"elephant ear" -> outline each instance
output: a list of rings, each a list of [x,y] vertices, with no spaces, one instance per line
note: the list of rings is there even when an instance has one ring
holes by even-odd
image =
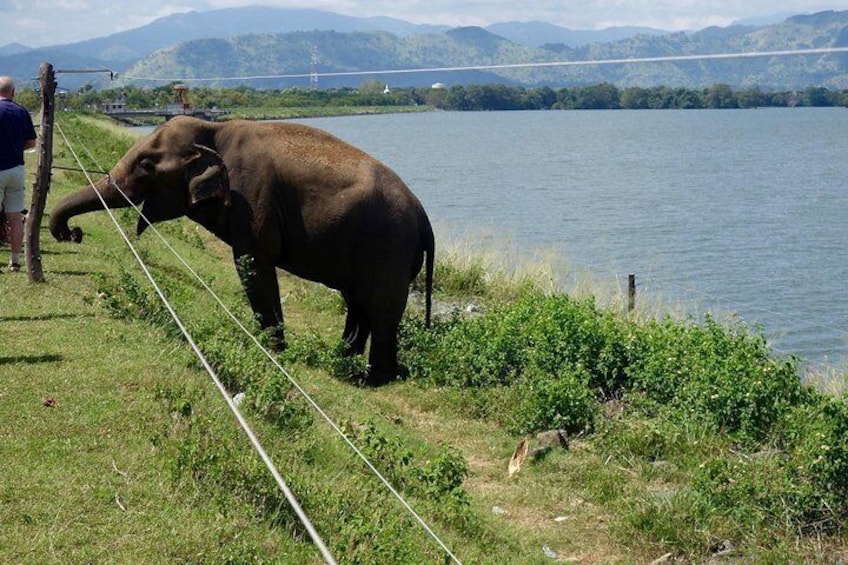
[[[187,161],[186,168],[190,205],[192,206],[212,198],[222,198],[225,207],[230,205],[230,190],[227,169],[220,154],[208,147],[198,144],[194,144],[197,153]]]

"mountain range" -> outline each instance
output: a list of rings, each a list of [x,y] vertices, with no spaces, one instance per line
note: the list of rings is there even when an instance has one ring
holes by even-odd
[[[815,14],[791,16],[775,23],[708,28],[689,32],[671,32],[649,28],[611,28],[603,30],[571,30],[543,22],[506,22],[488,26],[459,28],[415,24],[388,17],[359,18],[318,10],[252,6],[172,15],[132,30],[71,44],[32,49],[16,44],[0,46],[0,69],[20,82],[32,80],[45,60],[58,69],[110,69],[118,73],[118,80],[110,83],[108,74],[59,74],[60,87],[74,89],[88,83],[98,88],[133,83],[160,85],[174,79],[204,79],[202,84],[222,86],[248,85],[262,89],[309,85],[309,75],[317,70],[321,87],[356,86],[372,78],[397,86],[423,86],[438,82],[448,84],[491,83],[532,86],[574,86],[606,82],[622,86],[700,87],[720,83],[738,87],[759,87],[765,89],[794,89],[817,86],[839,89],[848,87],[848,53],[591,65],[584,61],[657,58],[698,55],[848,47],[848,11],[826,11]],[[441,71],[391,73],[386,71],[436,68]],[[536,67],[511,67],[531,63]]]

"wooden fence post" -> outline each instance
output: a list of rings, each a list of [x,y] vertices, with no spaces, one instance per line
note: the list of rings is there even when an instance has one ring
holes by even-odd
[[[636,299],[636,279],[635,274],[632,273],[628,275],[628,313],[635,311]]]
[[[52,64],[44,62],[40,67],[41,107],[40,134],[38,138],[38,162],[35,181],[33,186],[31,206],[27,215],[26,228],[26,261],[30,282],[44,282],[41,260],[40,243],[39,237],[42,218],[50,185],[53,153],[53,136],[54,106],[56,83],[54,70]]]

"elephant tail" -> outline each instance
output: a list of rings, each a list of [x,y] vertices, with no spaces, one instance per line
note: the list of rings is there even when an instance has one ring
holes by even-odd
[[[425,273],[425,327],[429,329],[431,325],[432,303],[433,277],[434,271],[435,239],[431,224],[425,214],[425,219],[422,236],[423,236],[424,250],[426,254]]]

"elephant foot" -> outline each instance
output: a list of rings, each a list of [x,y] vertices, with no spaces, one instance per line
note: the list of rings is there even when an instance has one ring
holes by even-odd
[[[266,328],[263,332],[266,338],[266,346],[272,351],[279,353],[283,352],[288,347],[285,338],[283,328],[279,327],[272,327],[270,328]]]
[[[358,353],[351,345],[344,341],[343,341],[341,345],[336,349],[339,355],[344,358],[349,358],[354,356]]]
[[[376,388],[389,383],[395,380],[396,376],[386,372],[375,371],[369,366],[363,372],[358,374],[353,377],[353,381],[359,386]]]

